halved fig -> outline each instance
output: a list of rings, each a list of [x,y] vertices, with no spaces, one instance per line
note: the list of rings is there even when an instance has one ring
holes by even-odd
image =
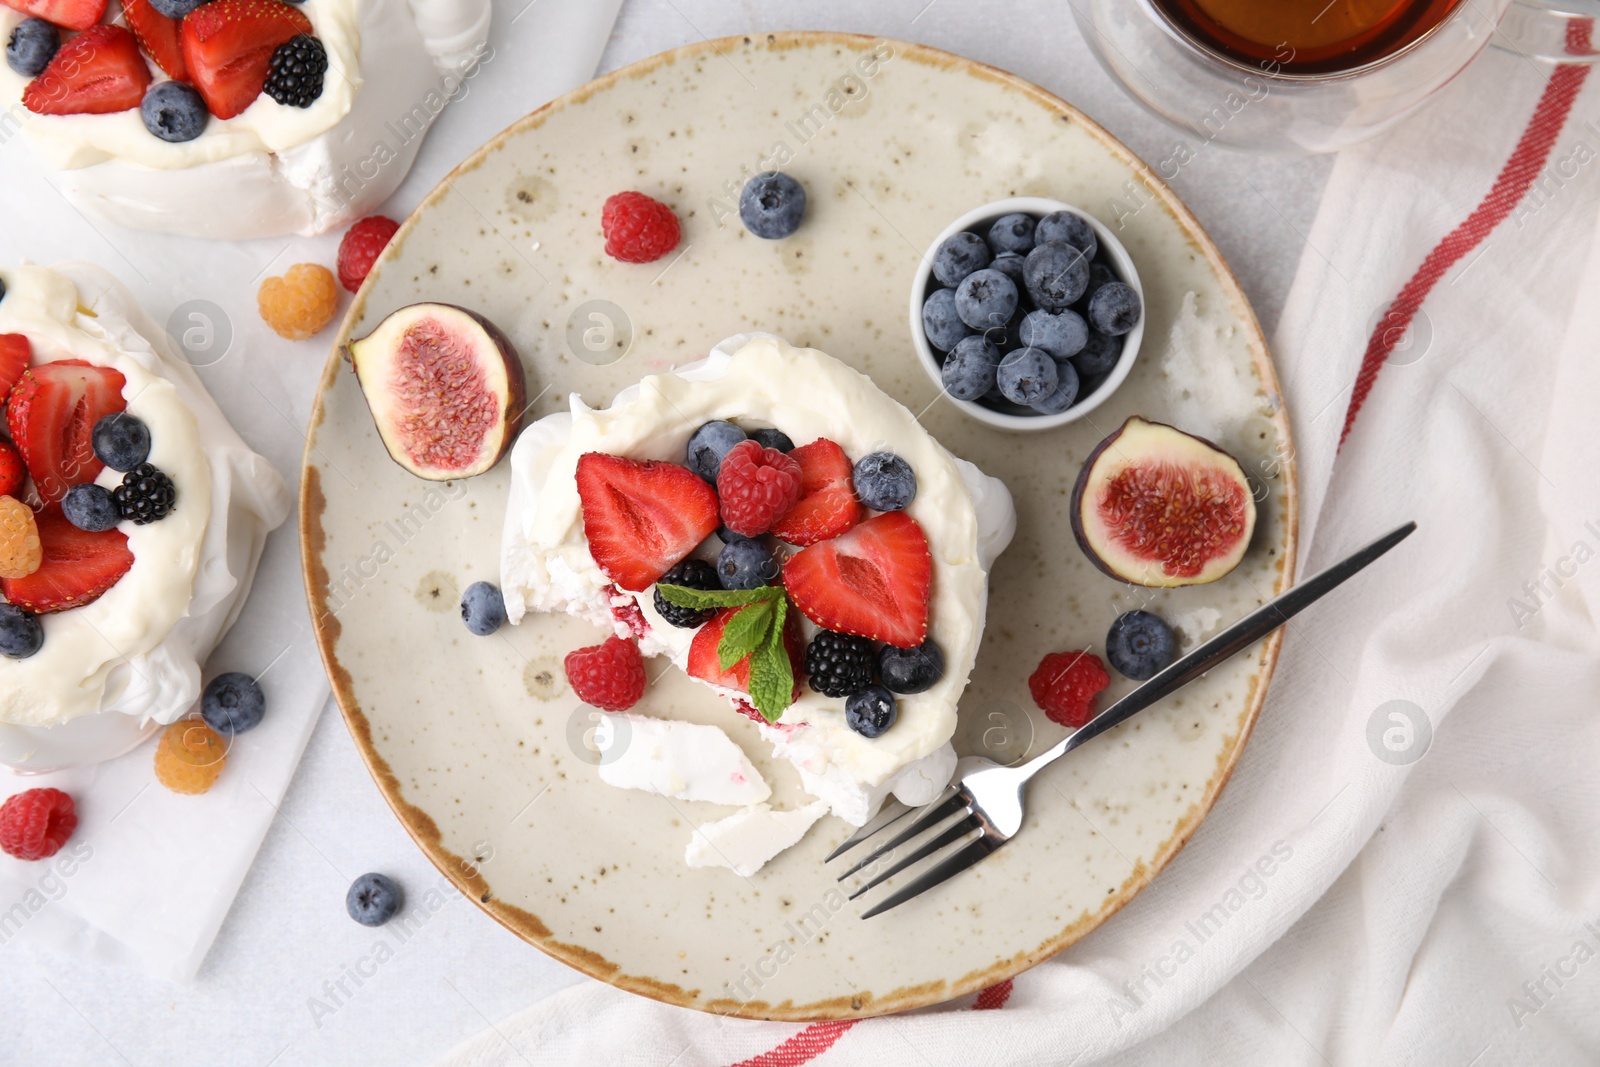
[[[440,303],[416,303],[391,313],[366,337],[348,343],[346,351],[384,444],[395,461],[420,478],[438,481],[475,476],[491,469],[508,449],[519,431],[526,397],[521,359],[505,334],[483,316],[461,307]]]
[[[1092,450],[1079,475],[1072,499],[1072,526],[1079,545],[1094,564],[1111,577],[1141,586],[1172,587],[1210,583],[1230,573],[1242,559],[1253,533],[1256,515],[1252,490],[1237,460],[1210,442],[1167,425],[1134,416]]]

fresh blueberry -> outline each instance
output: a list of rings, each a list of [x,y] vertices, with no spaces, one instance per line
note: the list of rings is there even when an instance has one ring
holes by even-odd
[[[922,644],[908,650],[886,645],[879,654],[878,669],[883,686],[894,693],[905,695],[925,692],[944,676],[945,662],[941,648],[929,637]]]
[[[895,695],[883,686],[871,686],[847,697],[845,709],[846,721],[851,729],[867,738],[877,738],[891,728],[895,721],[897,711]]]
[[[972,335],[962,339],[945,359],[941,373],[941,380],[946,391],[957,400],[976,401],[995,387],[997,370],[1001,358],[999,349],[982,335]]]
[[[717,576],[723,588],[730,590],[749,590],[771,585],[778,579],[779,568],[772,549],[760,540],[750,539],[733,541],[725,545],[718,556],[716,564]]]
[[[1093,228],[1083,217],[1069,211],[1057,211],[1045,216],[1037,225],[1035,232],[1035,242],[1040,245],[1049,242],[1063,243],[1079,250],[1091,260],[1098,252],[1098,240]]]
[[[1162,619],[1148,611],[1134,610],[1121,615],[1112,623],[1106,638],[1107,659],[1119,672],[1132,679],[1142,681],[1152,677],[1172,662],[1175,651],[1175,641],[1172,631]]]
[[[992,255],[986,242],[978,234],[962,231],[948,237],[935,251],[932,262],[932,273],[942,285],[953,288],[970,274],[987,266],[991,261]]]
[[[228,672],[213,679],[204,690],[201,703],[201,713],[205,723],[219,734],[229,737],[246,732],[256,727],[262,721],[266,708],[264,694],[256,678],[241,672]]]
[[[1068,308],[1081,297],[1088,284],[1088,261],[1081,252],[1067,245],[1053,242],[1038,245],[1027,256],[1025,262],[1025,288],[1037,307],[1055,311]]]
[[[742,222],[752,234],[765,239],[779,239],[789,236],[799,227],[807,206],[807,195],[803,186],[789,175],[779,172],[764,172],[748,180],[740,196],[739,211]]]
[[[990,264],[989,269],[997,270],[1010,278],[1017,289],[1020,297],[1025,291],[1024,270],[1025,259],[1022,254],[1007,251],[998,254]]]
[[[161,14],[168,18],[179,20],[207,2],[209,0],[151,0],[151,5]]]
[[[151,447],[151,435],[148,426],[138,417],[126,412],[108,414],[97,421],[92,431],[92,446],[95,456],[110,469],[124,472],[133,470],[148,459]]]
[[[351,885],[347,893],[346,901],[347,911],[352,919],[363,925],[371,927],[381,926],[390,920],[402,907],[404,896],[400,886],[392,879],[385,875],[377,873],[367,873],[357,878]]]
[[[194,139],[202,133],[209,119],[209,112],[199,92],[189,85],[179,81],[165,81],[151,86],[144,96],[140,108],[141,117],[148,131],[158,138],[168,142],[186,142]]]
[[[13,659],[25,659],[37,652],[43,644],[44,636],[42,624],[37,616],[11,604],[0,602],[0,655]]]
[[[1132,330],[1139,320],[1141,312],[1141,305],[1137,293],[1125,283],[1114,281],[1100,287],[1089,301],[1087,317],[1090,325],[1100,332],[1112,336],[1121,336]]]
[[[494,584],[484,581],[472,583],[464,592],[461,601],[461,617],[469,631],[478,636],[488,636],[496,632],[507,619],[502,591]]]
[[[901,510],[908,506],[916,496],[917,484],[915,473],[906,461],[892,452],[881,451],[868,454],[856,462],[853,469],[853,486],[857,497],[868,508],[884,512]]]
[[[112,492],[98,485],[87,483],[73,486],[62,500],[62,512],[65,518],[76,527],[87,532],[103,532],[114,528],[121,519],[120,508]]]
[[[725,525],[721,525],[716,532],[716,535],[724,545],[733,543],[736,541],[754,540],[754,537],[734,532]]]
[[[1087,342],[1089,331],[1087,324],[1078,313],[1070,309],[1054,312],[1040,309],[1028,313],[1021,321],[1019,338],[1023,346],[1040,348],[1057,361],[1065,360],[1080,351]]]
[[[1086,304],[1100,287],[1119,279],[1104,262],[1094,262],[1090,264],[1089,282],[1082,300]]]
[[[749,434],[750,438],[756,441],[764,448],[771,448],[786,454],[792,451],[795,447],[794,443],[790,437],[782,431],[774,428],[764,428],[755,430]]]
[[[1026,253],[1033,247],[1036,221],[1032,216],[1020,213],[1013,213],[1002,216],[991,225],[987,233],[988,243],[997,255],[1005,252]]]
[[[964,337],[970,334],[971,330],[957,313],[955,302],[955,289],[938,289],[928,297],[923,308],[923,325],[928,342],[935,350],[948,352]]]
[[[6,60],[11,69],[21,76],[31,78],[42,72],[60,47],[60,36],[57,27],[43,18],[27,18],[18,24],[9,37],[6,48]]]
[[[1018,292],[1012,280],[1002,272],[986,268],[974,272],[962,281],[955,292],[955,309],[965,324],[979,330],[1002,326],[1010,320],[1017,308]]]
[[[1115,367],[1120,358],[1123,347],[1123,338],[1110,336],[1091,329],[1084,348],[1071,359],[1081,376],[1085,378],[1094,377],[1108,373]]]
[[[732,423],[724,420],[715,420],[704,424],[694,431],[687,445],[687,466],[706,481],[715,486],[722,461],[729,451],[747,439],[746,433]]]
[[[1058,380],[1056,388],[1050,395],[1032,405],[1037,412],[1048,415],[1056,415],[1068,409],[1077,399],[1080,388],[1080,380],[1078,374],[1070,362],[1058,362],[1056,366]]]
[[[1056,363],[1040,348],[1024,348],[1004,354],[997,373],[997,384],[1003,396],[1014,403],[1030,406],[1050,397],[1057,389],[1059,377]]]

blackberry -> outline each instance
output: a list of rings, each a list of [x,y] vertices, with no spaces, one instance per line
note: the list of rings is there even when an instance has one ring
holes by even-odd
[[[872,685],[876,657],[872,642],[862,637],[823,630],[810,643],[806,652],[804,669],[812,688],[823,695],[831,697],[846,697]]]
[[[314,36],[300,33],[277,48],[269,59],[269,72],[263,91],[281,105],[303,108],[309,107],[322,94],[325,74],[328,68],[328,59],[322,42]]]
[[[674,566],[659,579],[659,583],[708,591],[722,589],[715,567],[705,561],[694,559],[686,559]],[[672,626],[682,628],[693,628],[705,624],[717,613],[717,609],[692,609],[673,604],[665,600],[658,588],[654,593],[654,608]]]
[[[146,461],[130,471],[112,494],[122,517],[142,525],[165,518],[175,507],[175,488],[169,476]]]

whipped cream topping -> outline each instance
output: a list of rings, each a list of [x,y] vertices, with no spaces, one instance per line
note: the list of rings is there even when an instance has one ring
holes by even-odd
[[[42,616],[44,646],[27,660],[0,659],[0,763],[39,770],[108,758],[142,731],[143,721],[171,722],[190,709],[200,694],[201,663],[231,625],[248,592],[266,535],[288,516],[289,492],[277,472],[239,438],[186,362],[171,355],[164,335],[112,276],[88,264],[68,263],[50,269],[26,264],[0,273],[8,289],[0,304],[0,332],[27,335],[35,364],[73,357],[123,373],[127,410],[149,424],[152,440],[150,462],[169,474],[177,489],[177,506],[165,519],[145,525],[118,524],[135,559],[129,571],[104,595],[84,607]],[[119,713],[108,726],[81,724],[99,713]],[[96,482],[114,488],[123,475],[107,468]],[[76,721],[80,724],[57,735],[52,729]]]

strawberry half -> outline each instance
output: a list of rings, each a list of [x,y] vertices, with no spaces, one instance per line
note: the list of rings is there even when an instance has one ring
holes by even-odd
[[[122,6],[128,25],[144,52],[173,80],[187,81],[187,73],[179,38],[179,22],[163,15],[152,6],[150,0],[123,0]]]
[[[60,27],[80,31],[87,30],[101,21],[107,7],[107,0],[0,0],[7,6],[30,15],[42,18]]]
[[[8,496],[21,500],[22,490],[27,474],[26,467],[14,446],[8,441],[0,438],[0,497]]]
[[[92,451],[92,427],[105,415],[123,411],[126,406],[122,393],[126,378],[114,369],[92,365],[82,360],[63,360],[35,366],[24,373],[11,393],[7,407],[7,423],[12,438],[21,453],[41,498],[48,504],[61,500],[72,486],[94,481],[104,466]]]
[[[839,536],[862,521],[867,511],[855,496],[852,480],[853,466],[843,449],[831,440],[821,438],[788,453],[801,467],[801,498],[771,529],[772,533],[790,544],[808,546]]]
[[[685,668],[690,676],[720,687],[749,693],[750,657],[740,660],[728,671],[722,670],[717,648],[727,624],[740,609],[730,608],[721,611],[697,630],[691,644]],[[803,639],[791,612],[786,619],[784,639],[795,681],[795,689],[790,701],[797,698],[801,680],[804,655]],[[757,722],[766,722],[757,712],[754,717]]]
[[[31,361],[31,346],[26,336],[21,334],[0,334],[0,405],[4,402],[17,382],[28,368]]]
[[[824,629],[861,636],[903,648],[916,647],[926,637],[932,574],[931,554],[925,533],[914,519],[902,512],[889,512],[865,521],[839,537],[801,550],[784,565],[783,580],[792,601],[799,610]]]
[[[99,598],[127,573],[134,560],[126,535],[115,529],[97,533],[80,530],[66,519],[58,506],[49,506],[37,514],[36,519],[44,559],[37,571],[23,578],[0,579],[0,589],[7,601],[28,611],[40,614],[62,611],[83,606]]]
[[[685,557],[719,526],[717,495],[705,481],[685,467],[662,461],[641,462],[599,453],[585,453],[577,462],[576,483],[581,502],[584,527],[591,553],[603,572],[622,589],[637,592],[647,589],[668,570]]]
[[[212,115],[224,120],[240,114],[260,95],[268,75],[270,57],[277,47],[299,34],[313,34],[312,24],[302,12],[280,0],[211,0],[184,17],[179,34],[183,60],[194,85],[204,99]]]
[[[124,111],[139,107],[152,78],[133,34],[126,28],[114,25],[98,25],[70,39],[62,46],[43,71],[25,87],[22,102],[27,109],[37,114],[100,114]]]

